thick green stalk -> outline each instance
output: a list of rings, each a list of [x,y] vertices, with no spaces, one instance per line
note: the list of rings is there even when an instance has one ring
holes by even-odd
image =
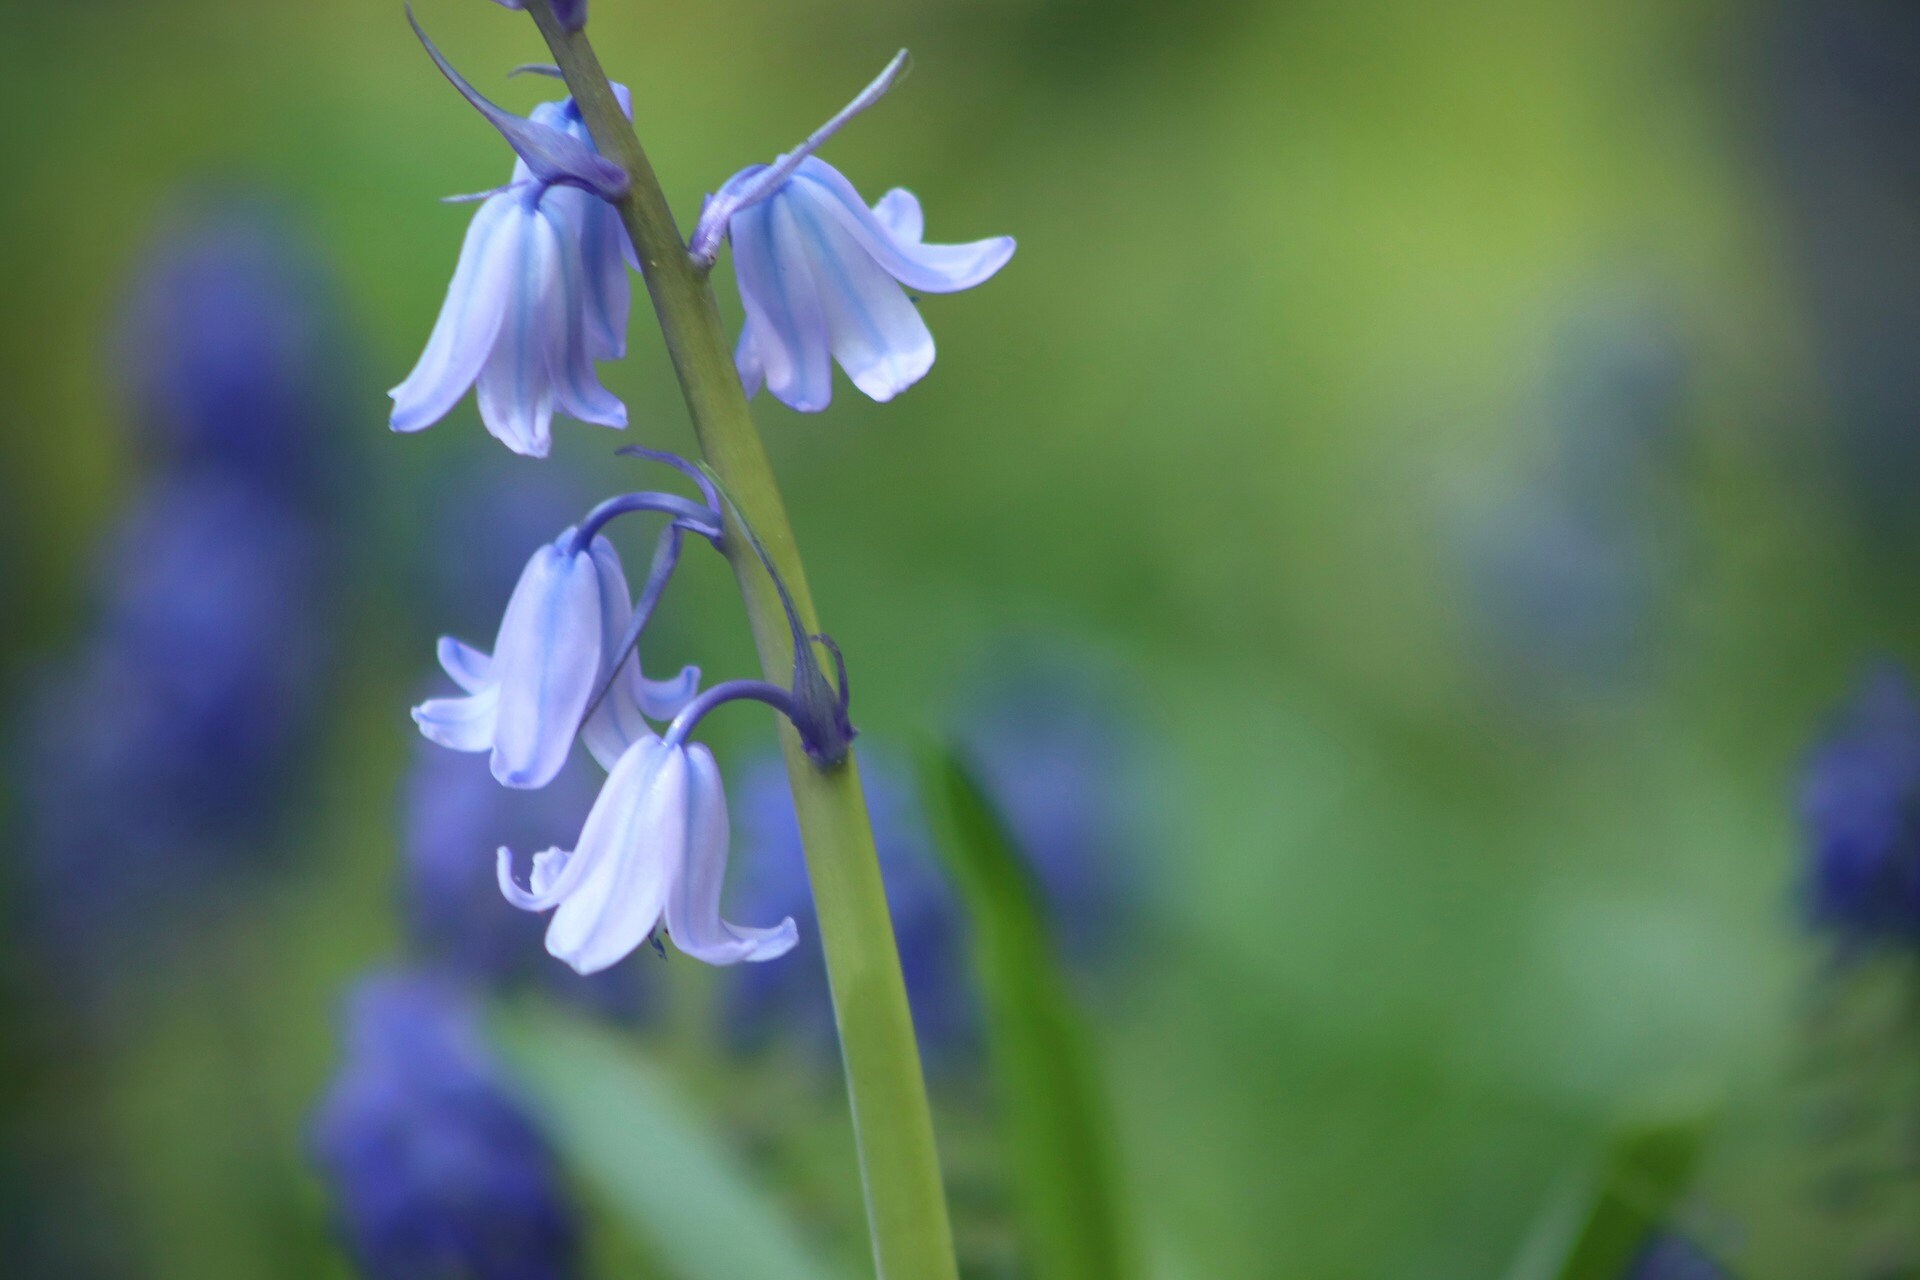
[[[878,1273],[883,1280],[953,1280],[956,1270],[932,1127],[895,943],[856,763],[822,771],[807,758],[790,726],[782,725],[782,744],[803,838],[831,985]],[[529,0],[527,7],[541,30],[601,153],[625,168],[632,188],[616,206],[632,241],[703,451],[780,571],[808,631],[819,629],[811,596],[777,484],[752,419],[706,274],[695,266],[633,127],[621,111],[585,33],[567,33],[557,24],[547,0]],[[775,588],[736,527],[726,539],[766,678],[784,683],[791,677],[793,657],[789,629]]]

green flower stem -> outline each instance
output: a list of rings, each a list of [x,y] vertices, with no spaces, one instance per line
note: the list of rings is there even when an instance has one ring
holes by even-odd
[[[931,1121],[894,938],[856,763],[822,771],[807,758],[790,726],[782,724],[782,745],[798,814],[832,990],[878,1274],[884,1280],[950,1280],[957,1275]],[[544,36],[600,152],[622,166],[631,178],[631,190],[616,206],[632,241],[705,458],[720,477],[782,575],[808,632],[820,630],[784,504],[747,404],[711,288],[690,255],[644,152],[584,34],[563,32],[546,0],[529,0],[527,8]],[[775,588],[730,517],[726,547],[740,586],[765,676],[783,684],[793,672],[790,632]]]

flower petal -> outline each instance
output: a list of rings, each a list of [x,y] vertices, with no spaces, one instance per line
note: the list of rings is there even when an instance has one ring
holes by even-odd
[[[548,951],[583,975],[608,968],[642,944],[657,924],[685,853],[687,810],[686,753],[651,738],[636,744],[617,764],[587,820],[574,859],[586,869],[560,902],[546,936]]]
[[[639,708],[648,718],[661,721],[670,721],[699,693],[701,670],[697,665],[686,665],[674,678],[657,680],[640,677],[635,698]]]
[[[476,694],[491,683],[490,673],[492,664],[492,657],[451,636],[442,636],[437,644],[436,653],[439,663],[446,674],[468,694]]]
[[[498,689],[490,686],[467,697],[429,699],[412,710],[412,716],[424,736],[439,745],[462,752],[482,752],[492,748],[496,729],[498,706]]]
[[[588,312],[592,305],[579,226],[549,212],[544,198],[535,220],[544,225],[553,238],[559,272],[558,295],[546,338],[546,362],[558,410],[582,421],[621,429],[628,423],[624,405],[601,386],[592,359],[592,349],[588,331]]]
[[[628,237],[615,210],[601,202],[592,200],[585,222],[582,239],[589,300],[587,319],[593,355],[600,359],[619,359],[625,357],[627,325],[631,308],[631,286],[627,263]]]
[[[894,188],[885,193],[873,208],[874,217],[886,231],[898,241],[917,245],[924,239],[924,214],[919,201],[913,193],[902,188]]]
[[[831,197],[831,206],[840,220],[881,267],[907,287],[921,292],[944,293],[972,288],[994,275],[1011,257],[1016,246],[1012,237],[996,237],[959,245],[929,245],[896,237],[865,204],[849,181],[824,161],[812,156],[799,167],[789,184],[806,184]]]
[[[507,262],[500,239],[517,197],[508,195],[491,198],[482,204],[469,225],[450,287],[427,345],[410,375],[389,393],[394,402],[389,425],[398,432],[420,431],[440,420],[470,389],[492,350],[503,322],[508,287]]]
[[[612,681],[606,696],[583,729],[582,737],[589,751],[602,766],[610,771],[638,740],[654,735],[637,707],[629,673],[636,670],[633,657],[625,658],[620,675]],[[617,553],[606,539],[596,537],[591,552],[599,578],[602,638],[600,670],[597,681],[607,681],[607,664],[617,656],[630,621],[633,602]]]
[[[476,387],[482,419],[490,433],[524,456],[545,457],[550,449],[550,425],[554,396],[548,372],[547,348],[551,331],[562,324],[560,247],[549,223],[517,199],[500,234],[508,286],[504,318],[492,350],[478,376]]]
[[[498,682],[500,705],[492,763],[493,774],[503,785],[526,788],[545,786],[564,764],[598,677],[601,643],[598,579],[591,557],[573,555],[560,545],[546,544],[531,557],[504,614],[494,651],[492,673]]]
[[[742,383],[745,395],[749,400],[756,396],[764,384],[764,368],[755,341],[755,323],[749,314],[742,327],[735,354],[736,369]]]
[[[815,184],[799,182],[781,197],[813,249],[811,257],[827,322],[832,353],[858,388],[876,401],[885,402],[925,376],[934,362],[935,344],[926,324],[897,281],[877,264],[835,215],[835,203]]]
[[[736,275],[769,392],[802,413],[825,409],[831,400],[831,362],[827,326],[805,241],[784,198],[778,196],[744,210],[732,222]]]
[[[668,932],[678,949],[708,964],[721,965],[774,959],[792,949],[797,941],[797,929],[791,916],[772,928],[751,928],[732,925],[720,917],[720,899],[726,870],[729,836],[727,811],[721,777],[710,751],[698,744],[687,749],[690,777],[688,786],[687,853],[685,865],[674,879],[665,909]]]

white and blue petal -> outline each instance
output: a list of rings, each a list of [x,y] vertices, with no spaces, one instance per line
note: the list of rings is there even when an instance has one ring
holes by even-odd
[[[506,246],[501,270],[506,278],[505,318],[476,382],[479,411],[489,433],[523,456],[546,457],[551,447],[550,426],[555,397],[548,356],[554,330],[564,326],[560,246],[551,224],[526,202],[515,199],[501,234]]]
[[[447,675],[468,694],[473,694],[492,684],[491,670],[493,661],[490,656],[451,636],[444,636],[438,641],[436,653],[439,663]]]
[[[884,403],[926,375],[936,358],[933,338],[919,312],[898,282],[875,261],[835,216],[831,199],[816,194],[811,184],[797,184],[785,201],[806,239],[826,321],[831,353],[857,387],[871,398]]]
[[[954,292],[978,286],[997,272],[1013,255],[1016,245],[1012,237],[995,237],[959,245],[926,245],[918,235],[910,239],[897,236],[864,203],[850,182],[831,166],[816,157],[809,157],[796,171],[791,183],[804,183],[831,198],[831,206],[860,245],[886,271],[912,290],[934,293]],[[889,215],[898,216],[903,210],[896,208]]]
[[[492,750],[496,730],[499,700],[497,686],[485,686],[464,697],[430,699],[414,708],[411,714],[423,735],[440,746],[463,752],[481,752]]]
[[[824,409],[831,401],[830,340],[808,244],[787,203],[778,196],[745,209],[732,223],[736,274],[748,323],[753,329],[755,347],[768,391],[798,411],[812,412]]]
[[[721,918],[720,904],[728,856],[729,832],[725,796],[718,768],[708,748],[697,744],[686,749],[688,782],[685,858],[665,903],[665,919],[670,937],[678,949],[708,964],[720,965],[771,960],[789,952],[797,942],[797,929],[791,916],[770,928],[737,926]]]
[[[599,971],[619,961],[645,942],[658,924],[686,850],[688,773],[685,752],[650,739],[639,742],[617,763],[587,819],[576,850],[548,887],[548,895],[559,899],[546,936],[548,952],[583,975]]]
[[[556,543],[542,546],[530,560],[504,613],[489,669],[499,688],[499,705],[491,768],[497,780],[508,786],[528,788],[545,786],[564,764],[598,679],[601,653],[600,593],[597,571],[592,556],[570,554],[571,530]]]
[[[492,349],[504,319],[508,287],[506,271],[510,247],[503,243],[503,231],[516,201],[511,194],[492,197],[482,204],[469,226],[450,287],[425,350],[409,376],[389,393],[395,403],[389,420],[393,431],[420,431],[442,418],[470,389]]]

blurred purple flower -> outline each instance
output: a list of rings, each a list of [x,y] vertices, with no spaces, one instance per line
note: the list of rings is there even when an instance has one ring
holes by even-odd
[[[404,972],[378,974],[360,982],[348,1000],[344,1062],[311,1121],[311,1150],[334,1196],[336,1220],[348,1249],[368,1280],[409,1280],[444,1276],[480,1280],[563,1280],[577,1274],[577,1224],[550,1149],[486,1048],[472,998],[445,979]]]
[[[1920,939],[1920,704],[1906,675],[1889,665],[1868,673],[1826,740],[1810,756],[1801,781],[1800,814],[1808,849],[1803,879],[1807,907],[1815,923],[1856,941],[1884,938]]]
[[[312,495],[331,478],[329,435],[339,432],[340,370],[345,357],[338,304],[329,281],[299,240],[268,212],[229,200],[220,216],[192,220],[147,252],[147,266],[132,289],[123,324],[121,357],[131,417],[165,463],[228,470],[285,495]]]
[[[800,938],[794,954],[777,964],[744,966],[734,971],[725,1009],[730,1037],[742,1048],[757,1046],[782,1027],[795,1028],[828,1054],[834,1047],[834,1018],[797,818],[781,760],[767,757],[743,769],[734,804],[745,864],[730,899],[734,912],[749,919],[794,918]],[[971,1049],[977,1031],[978,1011],[969,976],[960,906],[939,864],[925,816],[903,770],[882,753],[863,754],[862,778],[916,1032],[924,1054],[933,1065]]]
[[[1624,1276],[1622,1280],[1729,1280],[1730,1273],[1696,1245],[1682,1236],[1662,1232],[1656,1234],[1644,1245],[1640,1254]]]
[[[17,740],[26,885],[35,923],[63,951],[110,944],[154,902],[189,895],[208,872],[254,863],[317,718],[319,681],[328,650],[327,580],[313,528],[238,477],[209,472],[169,478],[155,485],[102,543],[108,555],[97,628],[68,666],[43,680]]]
[[[1127,936],[1128,917],[1140,899],[1144,866],[1143,832],[1149,823],[1144,743],[1138,728],[1120,710],[1127,702],[1081,658],[1065,655],[1004,655],[967,690],[956,731],[957,739],[1030,860],[1066,960],[1086,968],[1100,961],[1114,940]]]

